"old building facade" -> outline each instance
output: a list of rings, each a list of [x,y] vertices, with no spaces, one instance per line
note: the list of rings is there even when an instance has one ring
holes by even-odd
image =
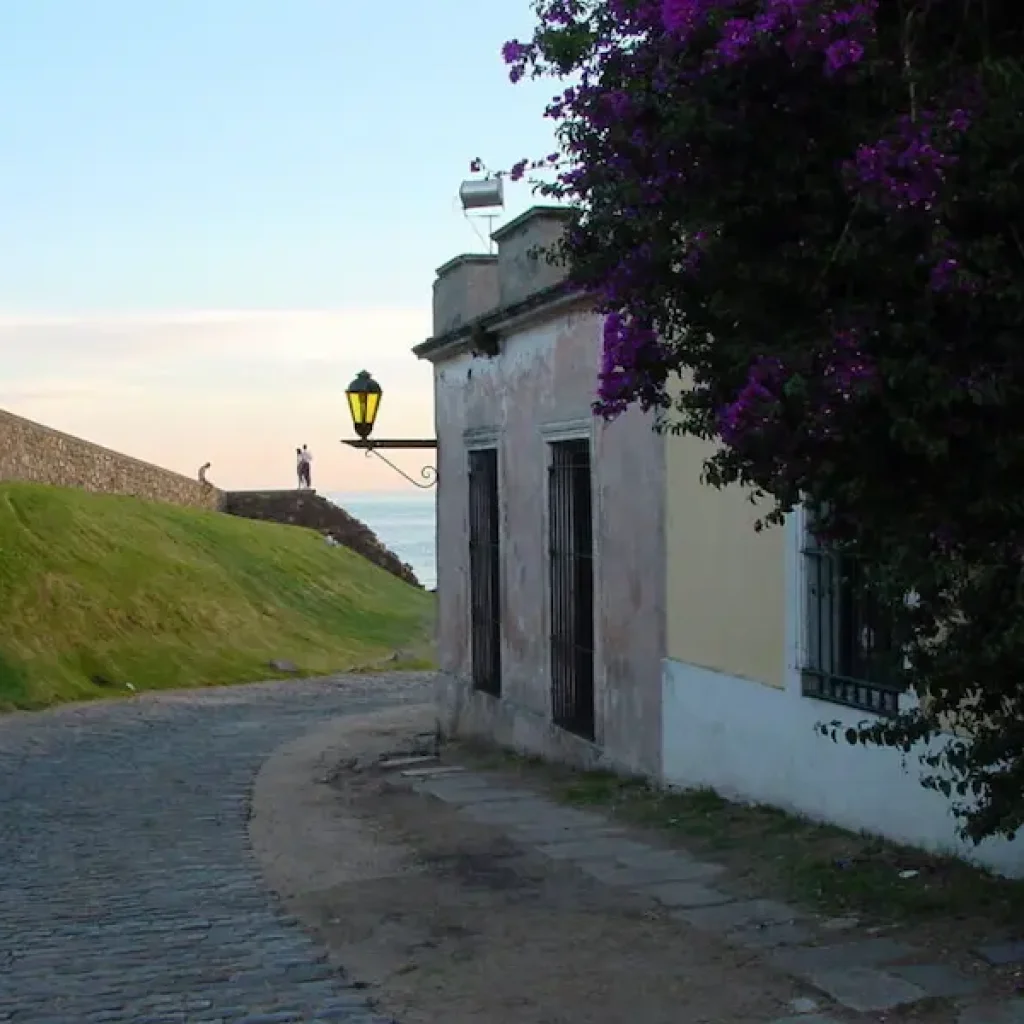
[[[463,256],[440,268],[434,289],[434,335],[415,351],[434,365],[438,468],[439,704],[444,727],[453,733],[486,735],[522,749],[588,764],[606,762],[631,771],[654,774],[660,766],[664,582],[664,449],[648,417],[634,412],[609,425],[593,417],[591,410],[601,351],[602,320],[583,296],[565,290],[563,269],[538,252],[556,240],[565,224],[562,210],[537,207],[496,232],[497,256]]]
[[[740,486],[714,490],[702,481],[708,443],[657,432],[652,418],[634,409],[608,424],[591,413],[600,364],[603,322],[584,296],[567,288],[564,269],[543,257],[565,226],[562,210],[535,208],[496,232],[497,256],[462,256],[441,267],[434,288],[434,333],[414,351],[433,363],[438,457],[439,717],[446,733],[487,738],[519,750],[587,766],[606,765],[681,787],[710,787],[730,798],[771,804],[805,816],[938,851],[955,853],[1009,874],[1024,875],[1024,850],[1000,840],[969,848],[960,840],[948,800],[921,786],[918,754],[835,743],[816,727],[835,721],[841,729],[895,711],[908,700],[885,629],[856,587],[856,573],[814,543],[803,509],[790,514],[786,525],[758,531],[754,523],[764,512]]]

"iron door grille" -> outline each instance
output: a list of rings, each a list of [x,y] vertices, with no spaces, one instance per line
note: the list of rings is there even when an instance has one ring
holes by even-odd
[[[497,449],[484,449],[469,452],[469,515],[470,597],[472,680],[475,688],[496,696],[501,693],[500,539]]]
[[[594,649],[593,548],[591,468],[589,444],[585,439],[552,443],[549,485],[549,512],[551,632],[552,714],[555,725],[589,739],[594,739]]]

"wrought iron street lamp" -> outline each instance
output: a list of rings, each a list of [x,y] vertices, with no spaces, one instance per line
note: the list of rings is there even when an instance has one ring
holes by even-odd
[[[381,387],[367,371],[362,370],[345,391],[357,440],[343,440],[346,445],[365,451],[367,457],[374,455],[415,486],[425,489],[437,484],[438,475],[436,467],[428,465],[423,467],[420,472],[421,482],[416,480],[381,454],[380,449],[407,450],[437,449],[437,439],[392,439],[370,440],[383,395]]]
[[[346,390],[346,395],[355,431],[360,439],[366,440],[372,432],[382,397],[382,391],[379,385],[366,370],[359,373]]]

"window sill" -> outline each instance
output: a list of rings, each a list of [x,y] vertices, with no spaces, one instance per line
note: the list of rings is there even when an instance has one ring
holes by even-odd
[[[882,685],[808,669],[801,671],[801,690],[803,696],[859,710],[882,717],[889,717],[898,715],[900,696],[907,691],[902,687]]]

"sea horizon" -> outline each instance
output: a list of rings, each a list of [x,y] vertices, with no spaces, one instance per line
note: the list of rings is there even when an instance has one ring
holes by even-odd
[[[435,589],[437,581],[435,524],[436,520],[435,493],[431,490],[423,493],[370,491],[354,492],[322,491],[323,496],[343,508],[373,531],[384,545],[403,561],[410,565],[422,585],[428,589]]]

